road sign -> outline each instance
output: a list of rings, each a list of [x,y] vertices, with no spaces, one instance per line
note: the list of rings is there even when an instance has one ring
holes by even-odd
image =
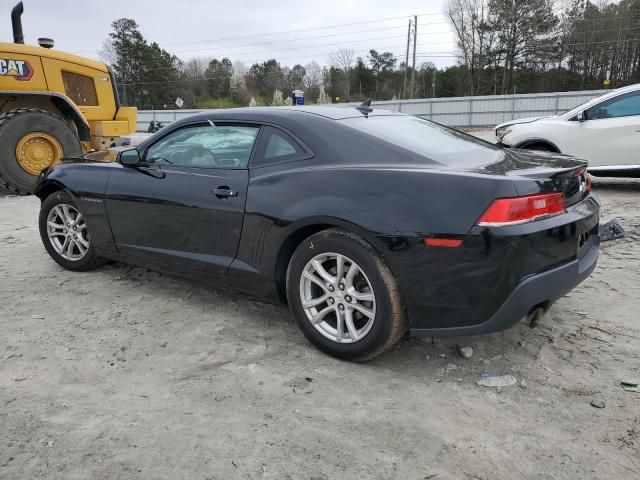
[[[180,97],[177,97],[176,101],[175,99],[175,104],[176,104],[178,108],[182,108],[184,104],[184,100]]]

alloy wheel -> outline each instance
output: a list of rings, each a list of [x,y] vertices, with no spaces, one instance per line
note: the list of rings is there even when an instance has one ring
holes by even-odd
[[[353,260],[341,254],[335,253],[323,253],[311,259],[304,268],[300,280],[300,295],[302,306],[307,318],[317,331],[327,338],[338,343],[354,343],[364,338],[372,328],[376,313],[376,300],[372,285],[362,268]]]
[[[83,215],[77,209],[70,205],[66,204],[58,204],[51,209],[47,217],[47,235],[50,243],[56,252],[63,258],[70,261],[78,261],[84,258],[88,251],[90,244],[90,240]]]

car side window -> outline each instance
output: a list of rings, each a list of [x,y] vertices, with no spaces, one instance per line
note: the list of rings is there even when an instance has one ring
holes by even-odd
[[[259,129],[257,126],[241,125],[212,125],[208,123],[200,125],[187,126],[170,133],[151,146],[146,152],[145,163],[155,165],[167,165],[183,167],[208,168],[246,168],[248,164]]]
[[[285,132],[277,128],[265,126],[261,138],[259,147],[252,166],[261,166],[284,161],[288,161],[306,158],[308,154],[292,137]]]
[[[594,106],[587,111],[587,119],[592,120],[623,117],[640,115],[640,92],[632,92],[609,100]]]

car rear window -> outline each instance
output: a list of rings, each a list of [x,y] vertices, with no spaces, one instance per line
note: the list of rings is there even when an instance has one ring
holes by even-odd
[[[376,116],[353,118],[341,120],[351,127],[421,155],[428,157],[449,156],[449,154],[478,153],[501,149],[489,143],[453,129],[416,117],[405,115],[386,115],[384,116]]]

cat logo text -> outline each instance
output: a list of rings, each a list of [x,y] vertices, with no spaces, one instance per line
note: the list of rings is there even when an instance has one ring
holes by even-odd
[[[33,75],[33,69],[27,61],[14,59],[0,59],[0,76],[10,76],[19,81],[30,81]]]

